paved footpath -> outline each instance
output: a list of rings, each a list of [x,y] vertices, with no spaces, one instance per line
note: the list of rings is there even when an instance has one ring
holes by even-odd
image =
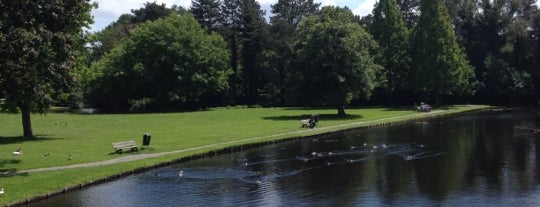
[[[289,135],[305,133],[305,130],[296,131],[283,133],[266,136],[250,138],[246,139],[239,140],[196,147],[173,151],[156,153],[144,154],[130,155],[104,161],[71,165],[44,168],[40,168],[25,170],[21,170],[14,173],[16,174],[20,174],[40,172],[51,171],[80,168],[93,167],[111,165],[120,163],[133,161],[157,157],[165,155],[174,154],[197,150],[215,147],[221,145],[227,145],[249,141],[260,140],[275,137],[279,137]],[[426,114],[422,113],[379,119],[370,121],[360,122],[356,122],[344,124],[325,127],[317,128],[313,130],[322,130],[336,128],[351,127],[357,125],[366,124],[374,122],[379,122],[390,121],[396,119],[408,117],[421,117],[426,115],[430,115],[443,112],[442,110],[437,110]]]

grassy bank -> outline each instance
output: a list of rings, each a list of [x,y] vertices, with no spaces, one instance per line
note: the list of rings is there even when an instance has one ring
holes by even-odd
[[[44,195],[70,187],[117,175],[122,172],[153,165],[186,156],[235,145],[292,137],[298,137],[382,123],[422,117],[431,114],[439,114],[456,113],[484,108],[487,106],[453,106],[444,108],[437,108],[431,113],[419,113],[406,108],[382,108],[376,107],[347,109],[348,117],[337,117],[335,109],[273,108],[218,108],[185,113],[92,115],[51,113],[44,116],[33,115],[33,129],[38,138],[34,139],[26,139],[19,137],[22,132],[19,115],[0,114],[0,169],[4,172],[18,172],[31,169],[98,162],[123,157],[141,154],[150,154],[176,151],[176,153],[145,159],[104,166],[18,174],[0,178],[0,188],[4,188],[6,192],[0,199],[0,205],[7,205],[39,195]],[[113,153],[111,143],[121,141],[134,140],[141,145],[143,133],[152,133],[150,148],[138,152],[119,154]],[[301,128],[298,120],[308,118],[310,114],[318,114],[321,119],[316,130]],[[19,156],[11,155],[13,151],[20,147],[24,153]]]

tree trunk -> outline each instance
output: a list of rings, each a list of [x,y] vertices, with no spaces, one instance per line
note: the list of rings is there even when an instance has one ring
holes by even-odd
[[[337,107],[339,117],[340,116],[345,116],[346,115],[345,110],[343,105]]]
[[[24,107],[21,109],[22,113],[22,117],[23,133],[25,138],[34,138],[31,122],[31,115],[30,108],[28,107]]]

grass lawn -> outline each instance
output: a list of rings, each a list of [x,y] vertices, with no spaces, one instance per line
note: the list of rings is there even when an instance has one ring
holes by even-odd
[[[0,114],[0,170],[5,172],[103,161],[125,156],[148,153],[166,152],[199,147],[203,148],[175,154],[106,166],[24,174],[0,177],[0,188],[4,188],[6,193],[0,197],[0,205],[6,205],[74,185],[81,184],[145,166],[176,159],[181,157],[243,143],[310,135],[334,131],[382,122],[394,121],[420,117],[430,113],[413,112],[410,108],[399,108],[368,107],[347,109],[347,117],[337,117],[337,109],[299,108],[216,108],[200,111],[176,113],[138,114],[100,114],[92,115],[61,113],[52,113],[32,116],[33,131],[38,138],[34,139],[21,138],[22,130],[20,114]],[[150,148],[133,153],[115,154],[111,144],[120,141],[135,140],[138,144],[142,144],[142,134],[149,132],[152,136]],[[443,108],[435,108],[432,113],[453,113],[484,108],[487,106],[452,106]],[[308,118],[312,114],[318,114],[320,122],[315,130],[300,127],[300,119]],[[19,156],[11,155],[18,148],[22,148],[23,154]],[[72,160],[67,159],[71,154]]]

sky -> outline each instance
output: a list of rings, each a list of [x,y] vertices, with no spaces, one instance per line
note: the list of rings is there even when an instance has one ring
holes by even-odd
[[[138,9],[143,7],[145,2],[152,2],[156,1],[159,5],[163,3],[168,7],[174,5],[178,5],[188,9],[191,5],[191,0],[92,0],[92,2],[98,2],[98,8],[93,10],[92,14],[94,18],[94,23],[91,27],[90,31],[96,32],[101,30],[113,22],[117,20],[120,15],[130,13],[132,9]],[[376,0],[315,0],[315,2],[319,3],[323,6],[327,6],[329,5],[342,7],[346,6],[352,10],[354,14],[364,16],[371,13]],[[278,0],[257,0],[261,5],[261,9],[266,11],[267,15],[271,13],[270,9],[271,9],[270,5],[277,3]]]

